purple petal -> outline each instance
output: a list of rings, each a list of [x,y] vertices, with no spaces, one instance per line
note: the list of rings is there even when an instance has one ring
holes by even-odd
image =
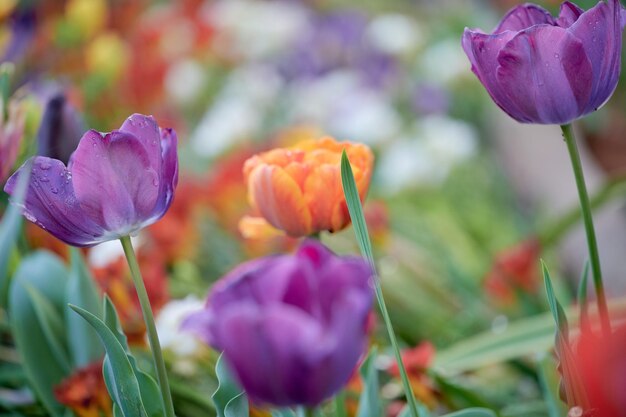
[[[489,35],[474,30],[466,29],[462,39],[462,46],[472,65],[472,70],[476,75],[484,86],[496,104],[510,116],[519,121],[526,121],[525,117],[518,105],[515,101],[510,99],[501,88],[497,81],[496,71],[499,64],[497,58],[500,51],[516,34],[509,31],[494,35]]]
[[[129,133],[137,139],[144,147],[150,162],[149,165],[153,168],[155,172],[160,172],[162,162],[161,133],[158,125],[153,117],[139,114],[134,114],[127,118],[118,131]]]
[[[500,52],[498,56],[499,66],[496,73],[497,82],[503,94],[518,105],[521,111],[520,121],[549,124],[565,124],[577,119],[588,102],[591,92],[593,76],[591,64],[585,53],[582,43],[566,30],[559,27],[549,26],[535,26],[516,35]]]
[[[606,102],[616,88],[620,72],[622,39],[622,31],[621,16],[622,8],[618,0],[609,0],[608,3],[600,2],[594,7],[583,14],[567,31],[581,42],[584,48],[584,53],[588,58],[592,66],[593,73],[592,94],[584,111],[586,113],[593,111]]]
[[[584,13],[584,10],[569,1],[565,1],[561,6],[559,16],[556,22],[557,25],[564,28],[568,28],[577,21],[580,16]]]
[[[548,11],[537,5],[531,4],[524,4],[516,7],[510,10],[503,18],[499,24],[492,33],[497,34],[507,31],[512,31],[517,32],[532,27],[532,26],[545,24],[550,25],[554,25],[554,19]]]
[[[151,217],[158,196],[159,184],[158,172],[153,169],[150,158],[145,148],[134,135],[120,131],[115,131],[103,136],[98,132],[91,130],[84,135],[69,164],[69,168],[74,178],[74,189],[78,200],[86,214],[107,229],[121,235],[131,233],[140,227],[140,223]]]
[[[59,239],[71,245],[78,246],[90,246],[108,240],[103,238],[105,232],[102,227],[92,221],[83,211],[75,196],[72,184],[72,175],[60,161],[53,159],[39,156],[32,159],[33,163],[32,173],[23,210],[26,218],[43,228]],[[26,163],[8,180],[4,190],[9,194],[13,194],[20,175],[24,172]]]
[[[250,305],[238,305],[221,312],[218,328],[221,347],[228,362],[234,370],[239,380],[250,397],[258,402],[269,402],[277,406],[290,405],[295,403],[308,404],[314,400],[319,403],[322,399],[308,398],[307,379],[314,368],[329,351],[320,342],[322,338],[322,329],[317,322],[297,308],[281,305],[272,306],[262,311]]]
[[[160,129],[160,139],[162,155],[161,158],[161,175],[159,181],[159,192],[157,202],[153,212],[152,220],[156,220],[162,217],[169,208],[174,198],[174,192],[178,182],[177,134],[173,129]]]

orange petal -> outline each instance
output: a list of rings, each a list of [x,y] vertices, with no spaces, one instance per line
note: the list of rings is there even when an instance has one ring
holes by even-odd
[[[284,231],[292,237],[306,236],[312,233],[311,224],[311,215],[298,185],[290,175],[281,168],[262,164],[255,168],[250,174],[248,183],[251,199],[255,203],[256,207],[265,219],[273,226]]]
[[[244,216],[239,222],[239,230],[242,236],[247,239],[264,239],[282,235],[282,232],[271,225],[262,217]]]
[[[339,165],[334,165],[324,164],[314,169],[305,182],[304,191],[305,198],[312,218],[314,230],[323,230],[338,231],[347,225],[347,219],[342,214],[338,212],[337,208],[344,200],[340,176],[340,169]]]

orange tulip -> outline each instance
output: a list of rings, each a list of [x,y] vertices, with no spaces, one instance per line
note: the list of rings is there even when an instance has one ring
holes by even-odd
[[[267,223],[293,237],[301,237],[324,231],[336,232],[347,226],[350,222],[341,182],[340,164],[342,151],[345,149],[350,160],[360,197],[364,199],[369,186],[374,159],[372,151],[365,145],[346,142],[338,142],[328,136],[318,140],[309,140],[301,142],[289,148],[279,148],[253,156],[245,162],[243,172],[248,188],[248,198],[253,207],[264,219],[244,217],[240,223],[240,230],[245,237],[257,237],[260,233],[259,222]]]

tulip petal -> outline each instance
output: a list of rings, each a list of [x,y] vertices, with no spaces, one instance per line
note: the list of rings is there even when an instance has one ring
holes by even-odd
[[[139,227],[138,221],[150,218],[158,196],[159,186],[158,174],[151,165],[149,156],[145,148],[135,136],[121,131],[114,131],[104,136],[92,129],[84,135],[76,151],[70,160],[69,167],[74,179],[74,188],[76,195],[85,213],[108,230],[113,230],[121,235],[135,232]]]
[[[314,168],[307,178],[304,184],[304,197],[313,221],[312,226],[314,230],[328,230],[332,232],[340,230],[347,224],[348,220],[345,215],[337,215],[337,209],[345,200],[341,183],[339,165],[334,165],[324,164]]]
[[[591,64],[585,53],[582,43],[566,30],[556,26],[535,26],[527,30],[521,32],[508,42],[498,55],[499,66],[496,72],[497,81],[500,89],[509,100],[516,103],[521,111],[521,117],[517,120],[548,124],[563,124],[575,119],[579,116],[587,104],[591,94],[593,76]]]
[[[522,112],[515,101],[510,99],[502,90],[497,81],[496,72],[498,65],[497,57],[501,49],[515,36],[515,32],[507,31],[500,34],[492,35],[485,34],[474,30],[466,29],[463,35],[462,42],[462,46],[472,65],[472,70],[476,75],[484,86],[491,97],[500,108],[516,120],[522,121],[526,121]]]
[[[143,145],[147,153],[151,166],[156,172],[160,172],[162,160],[161,139],[161,133],[157,123],[153,117],[140,114],[134,114],[127,118],[118,131],[130,133]]]
[[[83,211],[75,196],[72,181],[72,175],[61,161],[39,156],[32,159],[33,165],[32,172],[23,209],[25,217],[46,230],[59,239],[71,245],[78,246],[90,246],[101,242],[105,233],[102,227],[92,221]],[[6,182],[5,190],[9,195],[14,192],[19,177],[25,169],[25,164]]]
[[[584,13],[584,10],[569,1],[565,1],[561,6],[559,16],[556,21],[557,25],[564,28],[568,28],[577,21],[580,16]]]
[[[530,4],[524,4],[511,9],[503,18],[497,27],[494,29],[493,34],[498,34],[507,31],[512,31],[516,32],[537,25],[545,24],[550,25],[554,25],[554,19],[548,11],[538,5]]]
[[[151,222],[162,217],[170,206],[173,200],[175,191],[178,181],[177,137],[176,132],[172,129],[161,129],[160,133],[162,153],[161,174],[159,182],[159,188],[158,199],[153,212],[153,216],[149,221]]]
[[[311,233],[311,215],[304,199],[302,192],[294,180],[279,166],[259,165],[250,173],[248,185],[251,195],[251,200],[260,212],[274,227],[284,230],[288,235],[296,237],[307,235]]]
[[[591,63],[593,72],[592,94],[584,111],[587,113],[595,110],[605,103],[616,88],[620,72],[622,40],[622,31],[621,16],[622,8],[618,0],[610,0],[606,3],[600,2],[584,14],[567,30],[581,42],[584,48],[584,53]]]
[[[221,311],[218,327],[220,345],[228,362],[234,369],[242,385],[254,401],[267,401],[278,406],[285,406],[297,403],[303,404],[317,403],[324,398],[311,398],[308,392],[303,388],[307,386],[306,379],[315,369],[321,358],[328,354],[328,348],[322,343],[323,333],[319,323],[297,308],[283,305],[273,305],[262,311],[252,305],[239,303],[231,308]]]

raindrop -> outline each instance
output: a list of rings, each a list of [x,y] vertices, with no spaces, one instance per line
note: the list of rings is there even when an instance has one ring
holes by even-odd
[[[59,190],[57,187],[53,187],[52,186],[51,191],[53,194],[58,194]]]
[[[32,222],[37,222],[37,218],[30,213],[31,212],[25,211],[24,210],[24,215],[27,219],[28,220]]]
[[[45,183],[49,182],[49,178],[46,176],[42,176],[44,177],[40,177],[39,180],[40,182],[44,182]]]
[[[154,178],[152,182],[153,186],[155,186],[155,187],[159,185],[159,183],[158,179]]]
[[[39,168],[43,170],[49,170],[51,166],[51,164],[47,162],[42,162],[39,164]]]

